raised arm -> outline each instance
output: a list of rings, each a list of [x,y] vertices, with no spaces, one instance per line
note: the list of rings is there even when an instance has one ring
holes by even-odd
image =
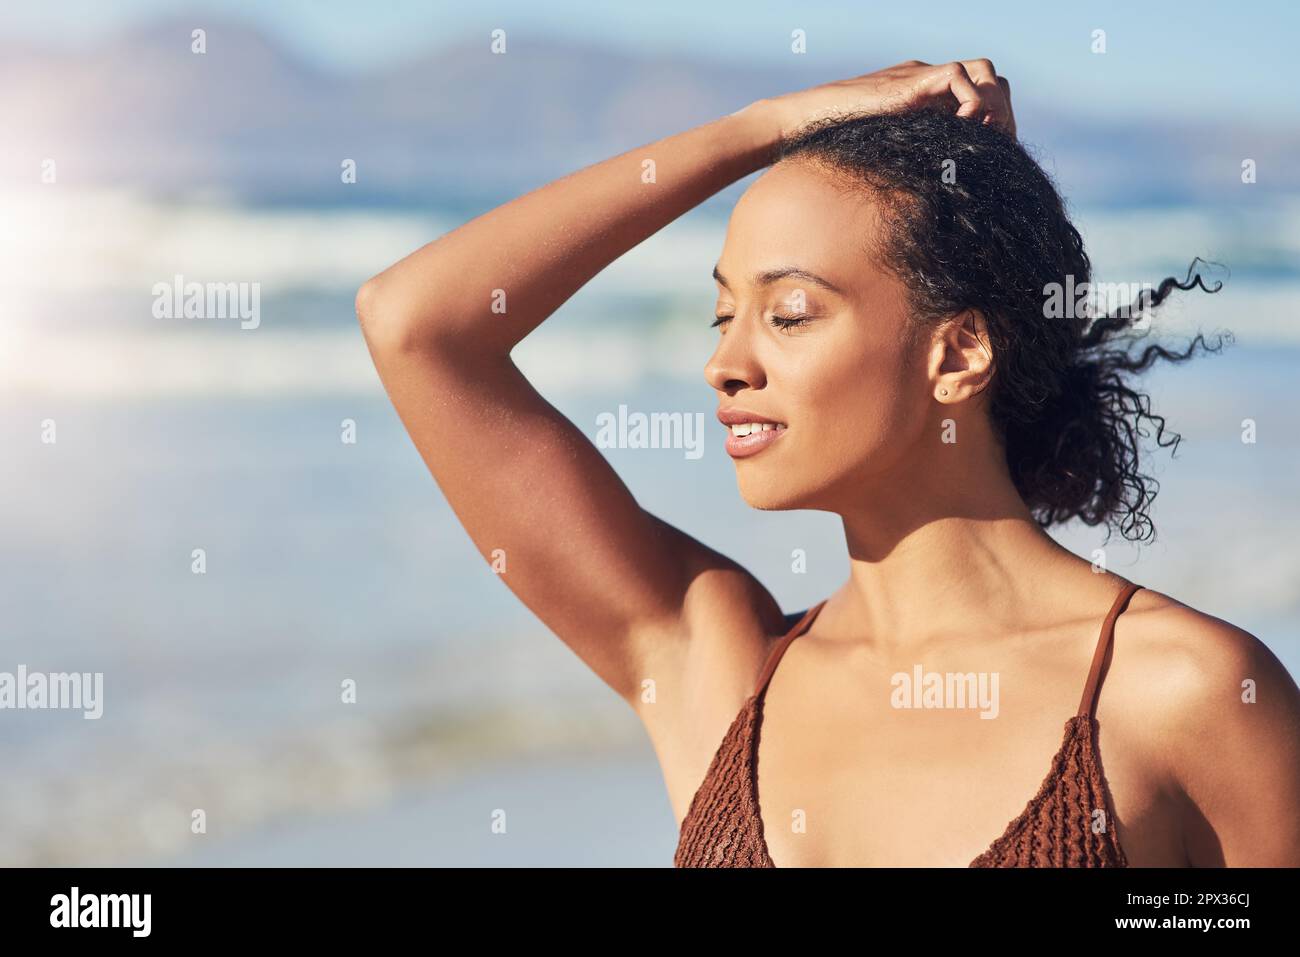
[[[357,295],[357,310],[369,348],[386,389],[422,457],[485,560],[501,549],[507,565],[503,580],[525,604],[621,696],[633,703],[642,679],[678,668],[691,635],[708,632],[723,642],[752,635],[755,645],[783,630],[781,610],[764,588],[743,569],[643,510],[589,439],[535,391],[511,360],[510,350],[606,265],[725,186],[767,164],[782,136],[821,111],[867,111],[944,96],[969,113],[980,107],[1010,119],[990,70],[987,82],[973,83],[965,68],[907,66],[750,105],[741,111],[584,168],[490,211],[418,250],[368,281]]]
[[[731,578],[745,577],[698,543],[644,511],[593,443],[535,390],[509,357],[512,348],[609,263],[717,191],[765,165],[776,140],[759,103],[740,112],[587,167],[492,210],[415,252],[364,284],[357,298],[358,314],[378,372],[416,447],[486,562],[498,548],[505,557],[504,583],[610,686],[626,699],[635,693],[650,664],[644,652],[686,636],[685,605],[693,580],[712,568]],[[647,160],[654,162],[654,179],[644,175]]]

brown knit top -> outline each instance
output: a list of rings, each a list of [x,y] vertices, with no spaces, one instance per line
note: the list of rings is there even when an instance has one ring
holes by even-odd
[[[1113,807],[1102,772],[1096,736],[1095,702],[1115,623],[1139,585],[1115,575],[1124,584],[1103,623],[1077,714],[1065,722],[1064,738],[1037,793],[997,839],[968,866],[975,867],[1128,867],[1115,830]],[[728,729],[682,822],[674,867],[775,867],[765,841],[757,791],[757,750],[764,694],[776,666],[788,645],[809,628],[826,601],[813,606],[773,647],[756,688]],[[1104,816],[1098,815],[1094,826],[1094,809],[1104,809]]]

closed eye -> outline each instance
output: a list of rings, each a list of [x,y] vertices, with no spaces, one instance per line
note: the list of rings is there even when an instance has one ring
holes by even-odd
[[[813,317],[806,315],[784,316],[773,315],[770,320],[773,326],[784,329],[797,327],[805,324]],[[734,316],[729,315],[717,316],[711,324],[711,328],[719,327],[724,323],[732,320]]]

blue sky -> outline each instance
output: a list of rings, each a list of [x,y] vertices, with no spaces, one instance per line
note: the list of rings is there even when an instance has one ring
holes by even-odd
[[[611,3],[594,0],[452,3],[405,0],[371,3],[329,0],[46,0],[6,5],[0,15],[0,35],[60,44],[89,42],[126,25],[168,16],[235,17],[257,24],[311,62],[343,69],[364,69],[500,27],[525,37],[531,32],[557,34],[641,52],[678,51],[709,57],[750,61],[789,57],[789,32],[798,26],[808,33],[809,58],[826,59],[829,80],[913,57],[930,62],[989,55],[1020,91],[1031,91],[1035,99],[1071,101],[1076,110],[1110,116],[1149,115],[1154,111],[1203,116],[1207,111],[1295,124],[1300,115],[1293,81],[1284,74],[1300,30],[1300,5],[1281,0],[1243,5],[1203,2],[974,3],[932,0],[922,3],[734,2]],[[1107,54],[1090,52],[1092,30],[1106,30]]]

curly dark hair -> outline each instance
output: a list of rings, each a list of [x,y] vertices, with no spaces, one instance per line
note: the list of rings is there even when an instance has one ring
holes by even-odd
[[[1157,423],[1156,444],[1176,448],[1181,437],[1175,432],[1165,441],[1165,419],[1151,411],[1150,397],[1131,388],[1124,375],[1144,372],[1158,358],[1179,362],[1191,358],[1198,344],[1210,352],[1221,350],[1223,335],[1213,348],[1198,334],[1182,354],[1151,343],[1138,355],[1130,355],[1131,343],[1144,337],[1133,325],[1175,290],[1207,289],[1193,259],[1185,281],[1169,277],[1112,312],[1094,310],[1089,302],[1057,318],[1048,304],[1049,290],[1092,288],[1091,262],[1057,190],[1042,168],[1013,137],[990,125],[931,109],[866,116],[833,116],[809,124],[781,142],[773,161],[805,161],[849,188],[867,187],[881,203],[886,234],[874,253],[908,286],[912,311],[908,344],[919,343],[926,328],[967,310],[978,310],[985,318],[994,366],[989,411],[1016,487],[1040,527],[1078,518],[1090,526],[1118,527],[1128,540],[1155,540],[1148,510],[1160,483],[1138,471],[1142,419]]]

